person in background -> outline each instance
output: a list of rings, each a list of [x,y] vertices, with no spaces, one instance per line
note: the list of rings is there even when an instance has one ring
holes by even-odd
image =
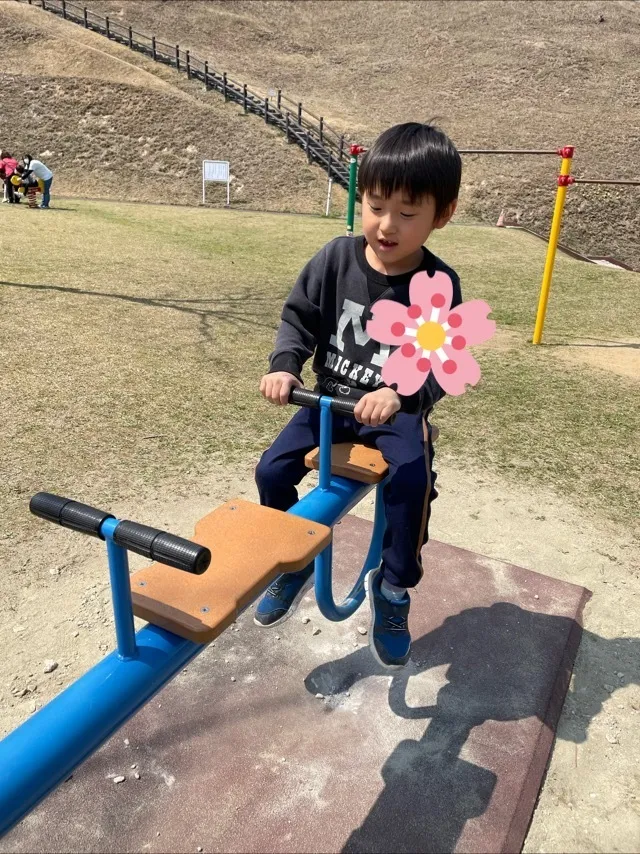
[[[42,161],[35,159],[27,153],[23,158],[25,175],[33,174],[40,184],[43,196],[42,201],[39,207],[42,209],[49,209],[50,197],[50,190],[53,178],[53,173]]]
[[[0,152],[0,165],[2,172],[2,177],[4,182],[5,190],[8,202],[12,204],[20,201],[15,191],[10,179],[15,172],[18,164],[17,160],[5,149]]]
[[[16,199],[19,199],[21,194],[25,197],[30,209],[38,209],[37,198],[37,193],[41,192],[40,183],[33,172],[27,173],[22,165],[18,164],[15,174],[12,176],[11,181],[14,186],[14,191],[16,195]]]

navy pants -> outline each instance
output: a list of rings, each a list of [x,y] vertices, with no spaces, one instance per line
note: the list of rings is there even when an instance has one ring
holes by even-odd
[[[332,443],[356,441],[379,450],[389,466],[389,477],[383,492],[386,523],[382,554],[383,576],[391,584],[402,587],[415,587],[423,574],[420,552],[427,540],[431,501],[436,497],[431,431],[421,415],[398,414],[392,425],[385,424],[375,428],[363,425],[353,419],[334,414]],[[298,499],[297,486],[308,471],[304,462],[305,455],[319,445],[320,413],[318,409],[301,408],[264,453],[255,471],[261,504],[284,511],[288,510]]]

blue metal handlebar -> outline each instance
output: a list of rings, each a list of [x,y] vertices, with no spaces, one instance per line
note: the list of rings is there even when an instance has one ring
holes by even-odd
[[[332,543],[315,558],[315,594],[318,607],[325,618],[334,621],[341,621],[353,615],[365,598],[364,580],[367,573],[378,566],[380,562],[385,525],[383,498],[384,481],[377,486],[372,537],[368,553],[361,571],[354,585],[341,604],[336,603],[333,595],[332,574]],[[300,404],[303,405],[320,406],[319,485],[307,498],[315,494],[317,502],[322,502],[324,496],[331,488],[332,411],[336,409],[336,399],[311,392],[316,400]],[[355,401],[348,401],[351,415]],[[300,403],[292,393],[291,402]]]

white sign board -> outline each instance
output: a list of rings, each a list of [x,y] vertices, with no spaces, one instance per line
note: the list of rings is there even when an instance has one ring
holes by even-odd
[[[227,183],[227,206],[230,206],[230,165],[228,161],[204,160],[202,166],[203,202],[205,204],[205,181]]]

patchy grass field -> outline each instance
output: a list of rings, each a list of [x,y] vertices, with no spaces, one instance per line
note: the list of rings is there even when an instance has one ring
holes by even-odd
[[[308,255],[343,228],[337,220],[104,203],[63,202],[48,214],[1,207],[3,233],[17,250],[0,257],[1,426],[0,549],[0,733],[7,732],[98,661],[115,642],[103,543],[42,522],[28,514],[28,498],[41,488],[58,492],[184,536],[190,536],[195,520],[235,495],[256,499],[251,467],[290,412],[264,404],[257,393],[285,295]],[[438,234],[433,247],[461,272],[465,297],[483,296],[493,305],[500,333],[477,353],[485,374],[479,388],[438,406],[436,420],[443,432],[436,451],[441,491],[430,529],[433,537],[493,558],[513,562],[592,590],[582,644],[558,729],[557,741],[524,851],[637,851],[637,718],[640,713],[637,620],[640,598],[636,542],[631,529],[637,523],[638,341],[630,322],[638,313],[638,277],[558,258],[543,348],[529,345],[544,252],[544,245],[520,232],[457,226]],[[44,660],[52,658],[61,664],[54,674],[41,675]],[[371,516],[372,498],[358,506],[359,515]],[[133,569],[145,561],[132,554]]]
[[[212,461],[236,462],[257,456],[291,413],[265,404],[256,391],[274,339],[282,303],[305,259],[344,228],[338,221],[300,217],[73,201],[45,215],[20,208],[3,212],[5,234],[20,235],[19,245],[38,248],[3,255],[0,270],[3,420],[5,439],[2,445],[2,527],[16,538],[27,522],[26,503],[31,494],[43,488],[107,507],[137,483],[147,493],[169,476],[194,473]],[[640,314],[640,276],[558,258],[543,347],[529,345],[545,246],[522,232],[454,225],[436,236],[432,247],[461,273],[465,298],[483,297],[492,305],[500,334],[478,354],[485,375],[479,387],[458,400],[448,399],[439,405],[435,419],[443,431],[439,451],[471,466],[481,464],[520,481],[552,487],[614,520],[633,523],[638,504],[638,459],[633,453],[639,433],[637,379],[609,369],[612,350],[635,357],[633,319]],[[603,345],[600,368],[559,357],[572,341],[584,340]]]

